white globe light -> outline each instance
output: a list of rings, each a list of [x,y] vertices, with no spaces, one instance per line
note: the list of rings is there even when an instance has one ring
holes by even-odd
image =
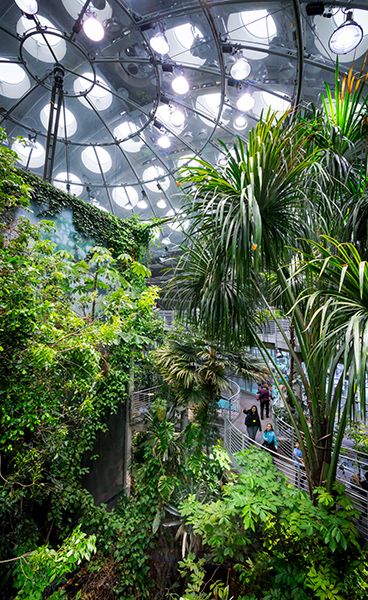
[[[189,90],[189,84],[187,80],[183,75],[180,75],[174,78],[172,82],[172,88],[174,92],[180,95],[182,95],[186,94]]]
[[[246,112],[252,109],[254,105],[255,101],[253,97],[248,93],[243,93],[238,99],[236,105],[239,111],[244,112]]]
[[[238,81],[241,81],[247,78],[250,73],[251,69],[250,65],[246,59],[242,57],[238,57],[233,64],[230,69],[230,74],[232,78]]]
[[[185,120],[185,116],[184,112],[176,108],[170,114],[170,120],[171,124],[175,127],[180,127],[184,125]]]
[[[149,43],[150,43],[151,48],[157,53],[163,55],[168,54],[170,49],[166,36],[162,33],[160,32],[155,35],[151,38]]]
[[[361,26],[354,21],[348,16],[346,21],[331,34],[329,41],[329,47],[332,52],[336,54],[347,54],[356,48],[362,40],[363,36],[363,30]]]
[[[157,143],[160,147],[164,149],[168,149],[171,145],[171,142],[169,137],[167,136],[169,135],[164,134],[158,138]]]
[[[102,24],[94,16],[90,16],[83,22],[83,29],[86,36],[93,41],[98,42],[102,40],[104,36],[104,29]]]
[[[245,116],[244,115],[240,115],[234,119],[233,125],[235,129],[239,131],[244,129],[247,127],[248,123],[248,122]]]
[[[38,4],[36,0],[15,0],[15,2],[22,12],[28,15],[33,15],[37,13],[38,11]]]

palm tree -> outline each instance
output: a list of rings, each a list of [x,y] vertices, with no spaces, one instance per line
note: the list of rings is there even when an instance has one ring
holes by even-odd
[[[296,371],[302,382],[308,408],[308,414],[303,413],[300,399],[289,382],[283,381],[296,416],[290,411],[291,418],[303,449],[311,493],[316,486],[325,485],[331,490],[336,470],[336,460],[331,460],[334,428],[338,409],[342,402],[343,377],[334,387],[333,378],[344,355],[339,345],[319,346],[325,298],[322,293],[311,303],[307,296],[299,294],[304,285],[310,290],[318,284],[319,277],[310,269],[300,268],[306,254],[323,233],[336,233],[345,229],[348,215],[344,211],[345,200],[353,194],[361,194],[362,162],[367,156],[367,141],[366,112],[360,108],[361,87],[345,77],[341,84],[337,81],[334,99],[329,88],[320,110],[295,116],[287,113],[279,119],[269,111],[250,132],[246,146],[239,139],[224,167],[215,167],[204,161],[195,167],[187,167],[180,184],[189,193],[184,212],[191,220],[186,246],[171,286],[180,285],[177,303],[181,317],[194,321],[219,344],[230,347],[253,338],[265,359],[273,361],[258,336],[256,324],[248,317],[256,305],[272,310],[265,280],[270,279],[265,273],[273,273],[278,291],[277,304],[290,314],[299,350],[285,337]],[[341,429],[334,446],[334,453],[338,451],[345,425],[342,419]],[[365,135],[365,144],[360,143],[359,135]],[[227,327],[226,318],[236,327]],[[194,185],[196,190],[193,197],[190,193]]]
[[[160,373],[164,380],[174,392],[180,405],[192,409],[204,433],[208,432],[211,418],[222,393],[231,388],[228,373],[236,374],[248,379],[260,381],[270,374],[264,363],[247,352],[224,352],[211,341],[199,337],[194,328],[185,330],[179,329],[173,332],[164,345],[153,352],[154,358]]]

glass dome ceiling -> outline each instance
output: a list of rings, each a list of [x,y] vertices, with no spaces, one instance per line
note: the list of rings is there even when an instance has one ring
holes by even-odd
[[[2,15],[0,19],[0,118],[18,153],[20,165],[52,181],[57,186],[119,216],[137,213],[144,218],[181,215],[181,225],[174,221],[161,235],[159,242],[166,246],[176,243],[185,224],[181,210],[180,190],[174,182],[177,169],[200,156],[212,162],[224,161],[219,139],[231,144],[235,136],[246,138],[248,131],[267,107],[282,111],[295,104],[317,99],[325,81],[333,81],[336,57],[329,49],[328,40],[334,30],[345,21],[344,4],[340,1],[325,3],[333,13],[331,17],[306,15],[306,1],[284,0],[250,2],[184,0],[177,2],[166,0],[96,0],[92,2],[77,0],[2,0]],[[351,1],[347,3],[363,30],[363,40],[355,50],[339,57],[341,67],[348,69],[352,63],[359,69],[368,46],[368,3]],[[24,136],[24,142],[17,141],[17,136]]]

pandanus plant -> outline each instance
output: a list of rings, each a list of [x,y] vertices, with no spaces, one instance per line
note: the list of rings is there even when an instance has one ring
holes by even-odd
[[[326,253],[341,258],[341,247],[330,237],[343,234],[353,240],[354,234],[351,218],[351,198],[362,198],[367,156],[367,101],[362,97],[366,75],[355,78],[351,73],[340,80],[337,76],[334,92],[327,85],[320,109],[288,112],[279,118],[269,111],[249,133],[247,142],[237,141],[224,166],[214,166],[201,159],[196,166],[186,166],[179,183],[188,194],[184,212],[191,222],[175,276],[170,284],[171,290],[178,290],[174,301],[182,318],[195,323],[220,346],[231,347],[251,341],[259,347],[263,356],[271,363],[272,359],[258,335],[256,316],[258,308],[278,305],[290,317],[298,348],[285,337],[299,378],[302,382],[308,409],[305,413],[292,383],[284,380],[288,396],[287,408],[302,446],[311,493],[316,486],[325,485],[331,491],[336,473],[337,457],[351,407],[358,393],[363,405],[365,399],[361,383],[365,367],[357,368],[366,361],[364,344],[358,344],[359,334],[347,336],[346,347],[342,343],[342,330],[334,329],[332,314],[347,319],[349,313],[340,310],[337,296],[328,292],[327,276],[341,276],[331,260],[324,263]],[[365,279],[365,267],[355,265],[344,282],[356,277]],[[265,281],[276,281],[277,296],[270,294]],[[344,405],[342,386],[349,375],[348,397]],[[346,320],[346,332],[358,331],[356,325]],[[340,364],[344,365],[342,375],[334,382]],[[340,415],[339,427],[335,442],[332,436]]]

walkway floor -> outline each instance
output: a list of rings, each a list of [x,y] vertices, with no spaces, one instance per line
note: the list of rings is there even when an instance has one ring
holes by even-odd
[[[250,409],[252,405],[256,404],[258,411],[260,417],[260,403],[256,400],[255,395],[241,390],[239,397],[239,401],[240,411],[233,421],[234,424],[242,431],[246,433],[246,428],[244,422],[245,418],[245,414],[243,412],[244,409]],[[267,423],[272,422],[272,407],[270,404],[270,418],[261,420],[262,432],[257,433],[256,441],[261,443],[262,439],[262,433],[266,427]]]

